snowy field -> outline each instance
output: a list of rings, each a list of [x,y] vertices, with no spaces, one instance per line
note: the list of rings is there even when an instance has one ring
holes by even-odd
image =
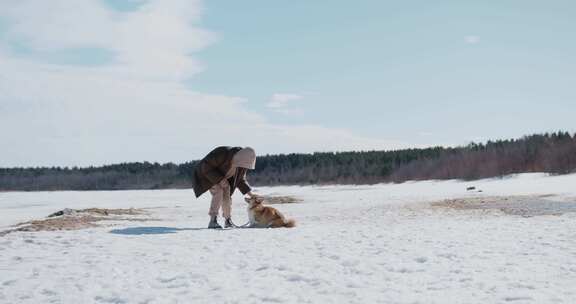
[[[0,303],[515,303],[576,303],[576,179],[576,175],[550,177],[539,174],[527,174],[508,178],[472,182],[442,181],[416,182],[397,185],[303,187],[274,187],[257,189],[261,194],[294,196],[303,199],[303,203],[274,205],[286,215],[297,219],[298,225],[295,229],[262,229],[206,230],[209,195],[195,201],[191,190],[81,192],[0,193],[0,231],[22,221],[41,218],[62,208],[146,208],[157,221],[141,222],[105,222],[99,227],[73,231],[37,232],[16,232],[0,237]],[[466,198],[484,206],[480,197],[518,196],[491,208],[472,209],[443,207],[431,203],[454,198]],[[234,220],[240,224],[246,221],[245,203],[238,195],[233,204]],[[513,208],[542,209],[546,212],[504,212],[509,205]],[[474,186],[484,192],[466,191],[467,186]]]

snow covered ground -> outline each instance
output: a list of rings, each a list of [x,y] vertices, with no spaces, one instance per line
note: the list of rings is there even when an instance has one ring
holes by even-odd
[[[158,222],[112,222],[100,227],[74,231],[38,232],[15,232],[0,238],[0,303],[576,303],[576,213],[572,213],[576,200],[576,175],[550,177],[540,174],[526,174],[508,178],[470,182],[448,181],[414,182],[396,185],[304,187],[274,187],[257,189],[263,194],[296,196],[304,201],[298,204],[273,205],[286,215],[299,221],[295,229],[239,229],[219,231],[203,229],[207,224],[208,196],[195,200],[190,190],[81,192],[0,193],[0,231],[22,221],[40,218],[63,208],[147,208]],[[538,202],[554,202],[544,207],[561,206],[563,214],[526,217],[493,209],[467,210],[431,206],[431,202],[452,198],[474,198],[513,195],[531,195],[525,204],[537,208]],[[233,214],[237,223],[246,221],[245,204],[240,197],[235,197]],[[476,186],[482,193],[465,191],[468,186]]]

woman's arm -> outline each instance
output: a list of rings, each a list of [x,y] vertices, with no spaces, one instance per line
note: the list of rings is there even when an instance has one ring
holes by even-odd
[[[243,168],[239,168],[237,174],[237,181],[236,185],[239,190],[245,195],[254,196],[252,189],[248,182],[247,183],[246,177],[247,169]]]

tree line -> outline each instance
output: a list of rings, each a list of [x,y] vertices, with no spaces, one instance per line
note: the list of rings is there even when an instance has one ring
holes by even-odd
[[[483,143],[474,143],[461,147],[435,147],[420,149],[407,149],[391,151],[367,151],[305,154],[288,154],[259,156],[255,170],[249,173],[249,181],[255,186],[278,185],[343,184],[369,184],[385,182],[402,182],[410,180],[445,179],[463,179],[468,180],[502,176],[516,173],[535,172],[545,172],[553,174],[564,174],[576,172],[576,136],[566,132],[558,132],[527,136],[519,139],[490,141]],[[164,164],[145,162],[125,163],[96,167],[83,167],[0,168],[0,191],[98,190],[190,188],[192,172],[198,161],[191,161],[181,164],[168,163]]]

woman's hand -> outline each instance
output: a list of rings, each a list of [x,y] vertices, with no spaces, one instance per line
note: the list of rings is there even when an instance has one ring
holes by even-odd
[[[261,196],[251,191],[246,194],[251,198],[255,198]]]

